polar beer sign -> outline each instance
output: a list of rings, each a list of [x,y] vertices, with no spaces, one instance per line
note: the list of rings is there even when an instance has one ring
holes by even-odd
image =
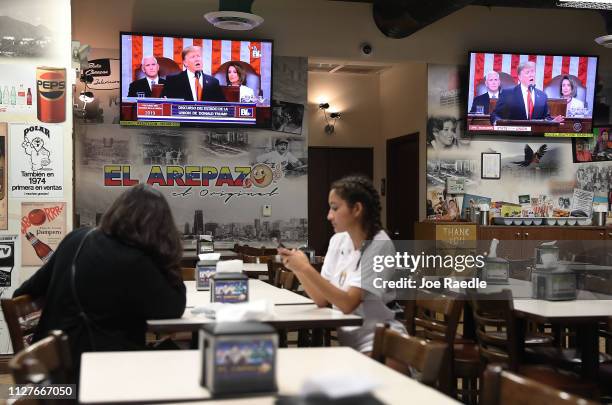
[[[55,123],[64,122],[66,117],[66,72],[65,68],[42,67],[38,67],[36,72],[37,90],[37,100],[38,120],[42,122],[51,123]]]

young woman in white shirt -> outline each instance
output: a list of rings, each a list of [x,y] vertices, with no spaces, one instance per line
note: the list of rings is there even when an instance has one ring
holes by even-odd
[[[298,250],[278,249],[285,267],[294,272],[307,293],[320,308],[330,305],[346,314],[353,313],[363,317],[363,326],[338,328],[339,344],[352,347],[361,352],[368,353],[372,351],[375,327],[377,323],[390,323],[392,328],[401,332],[405,332],[403,325],[395,320],[394,313],[386,305],[395,299],[394,291],[374,287],[374,279],[380,277],[392,277],[393,269],[386,269],[381,272],[374,272],[372,265],[372,257],[380,255],[395,255],[393,244],[382,228],[380,215],[381,207],[379,195],[369,179],[359,176],[349,176],[333,183],[328,198],[330,208],[327,217],[336,232],[330,241],[326,257],[320,274],[312,267],[304,253]]]

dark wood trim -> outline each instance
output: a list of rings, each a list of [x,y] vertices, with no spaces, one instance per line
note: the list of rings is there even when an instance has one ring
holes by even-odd
[[[8,367],[8,363],[9,361],[13,356],[13,354],[4,354],[0,355],[0,374],[9,374],[10,372]]]

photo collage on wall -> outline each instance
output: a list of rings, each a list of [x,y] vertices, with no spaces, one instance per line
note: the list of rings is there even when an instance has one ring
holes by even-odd
[[[465,207],[470,207],[470,202],[464,202],[467,195],[476,196],[492,207],[498,202],[519,205],[519,195],[530,195],[538,200],[550,201],[558,212],[570,212],[570,207],[564,208],[565,202],[572,199],[575,188],[593,191],[596,199],[603,197],[608,198],[608,191],[612,182],[612,175],[608,167],[608,152],[612,150],[612,138],[608,147],[607,133],[610,128],[596,128],[594,137],[568,139],[536,137],[514,137],[503,138],[481,135],[476,138],[465,138],[463,122],[465,111],[462,81],[468,79],[463,67],[446,65],[428,65],[427,175],[427,217],[431,219],[454,220],[465,215]],[[481,160],[482,154],[499,153],[501,170],[499,179],[486,179],[481,172]],[[449,178],[463,180],[465,184],[464,194],[451,195],[446,192],[446,185]],[[591,165],[574,165],[574,163],[591,163]]]

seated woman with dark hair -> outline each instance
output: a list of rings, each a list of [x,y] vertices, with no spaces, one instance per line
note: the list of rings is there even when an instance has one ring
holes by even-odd
[[[254,90],[243,84],[246,82],[246,76],[241,66],[237,63],[232,62],[228,64],[226,75],[226,82],[228,86],[240,87],[239,102],[250,102],[255,101]]]
[[[390,327],[399,332],[406,332],[402,324],[395,320],[395,314],[387,305],[396,298],[394,291],[373,281],[378,278],[390,277],[395,269],[390,267],[380,274],[374,269],[373,260],[376,256],[395,256],[396,252],[393,244],[386,232],[382,229],[380,196],[370,180],[362,176],[348,176],[333,183],[328,198],[330,208],[327,217],[334,229],[335,233],[330,240],[326,256],[320,273],[312,266],[303,252],[298,250],[278,249],[285,267],[292,271],[299,280],[308,296],[320,307],[330,305],[346,314],[353,313],[363,317],[363,325],[359,327],[342,327],[338,329],[338,338],[341,345],[349,346],[363,353],[369,353],[373,350],[374,330],[378,323],[389,323]]]
[[[146,320],[158,318],[177,318],[182,316],[186,302],[186,291],[180,271],[180,261],[182,254],[181,241],[167,202],[160,192],[145,185],[136,185],[119,196],[103,215],[99,228],[81,228],[73,231],[65,237],[49,260],[14,292],[14,296],[29,294],[35,299],[44,298],[44,307],[33,340],[39,340],[55,329],[63,330],[68,336],[74,363],[78,373],[81,353],[89,351],[107,351],[145,349]]]

